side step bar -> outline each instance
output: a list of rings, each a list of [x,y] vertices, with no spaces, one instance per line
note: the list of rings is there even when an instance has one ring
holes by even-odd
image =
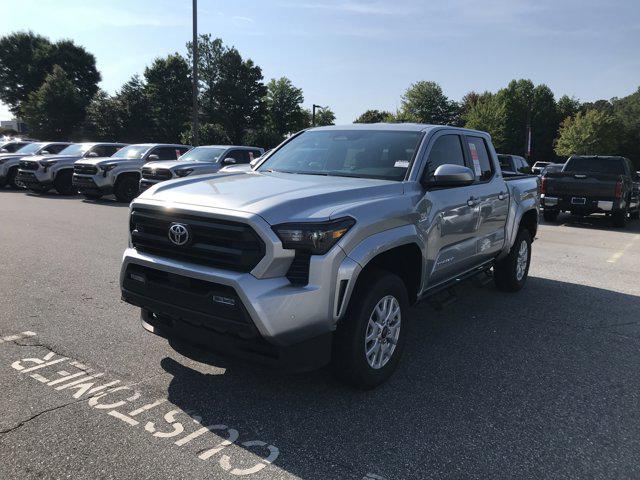
[[[468,279],[472,279],[475,286],[481,288],[485,286],[492,281],[493,276],[490,270],[493,265],[493,260],[466,272],[459,276],[428,289],[418,299],[417,304],[428,302],[434,309],[439,310],[454,303],[457,299],[457,294],[454,288],[463,281]],[[443,299],[438,294],[446,292]]]

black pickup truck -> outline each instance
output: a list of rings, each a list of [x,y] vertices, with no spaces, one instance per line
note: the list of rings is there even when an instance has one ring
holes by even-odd
[[[560,173],[546,173],[541,182],[541,203],[544,208],[544,220],[549,221],[556,221],[559,213],[563,211],[578,215],[588,215],[594,213],[604,213],[611,216],[614,226],[624,227],[628,218],[640,218],[640,193],[638,189],[639,178],[630,159],[618,156],[571,156]]]

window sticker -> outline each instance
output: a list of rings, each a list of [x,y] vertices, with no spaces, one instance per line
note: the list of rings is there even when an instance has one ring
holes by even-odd
[[[479,156],[476,147],[474,143],[469,142],[469,146],[473,163],[474,167],[475,175],[479,177],[480,176],[482,175],[482,170],[480,165]]]
[[[397,168],[408,168],[409,166],[409,161],[405,160],[399,160],[394,163],[394,167]]]

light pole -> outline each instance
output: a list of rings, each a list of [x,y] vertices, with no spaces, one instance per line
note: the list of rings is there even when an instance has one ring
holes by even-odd
[[[315,126],[316,124],[316,109],[321,109],[328,108],[319,105],[313,104],[312,107],[312,126]]]
[[[192,110],[192,140],[193,146],[198,146],[199,142],[198,101],[198,46],[197,23],[197,0],[193,0],[192,4],[193,16],[193,30],[192,53],[192,58],[193,62],[192,69],[192,79],[193,83],[192,88],[192,99],[193,103]]]

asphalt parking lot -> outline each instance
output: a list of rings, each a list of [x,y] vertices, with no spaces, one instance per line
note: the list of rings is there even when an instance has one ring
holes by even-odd
[[[491,284],[480,289],[469,282],[459,288],[459,301],[439,312],[427,305],[415,309],[412,332],[402,364],[392,380],[372,392],[354,391],[334,381],[327,371],[296,375],[283,375],[219,359],[180,344],[171,349],[167,341],[142,331],[136,309],[120,301],[118,278],[121,256],[127,242],[127,206],[106,200],[94,204],[78,197],[40,196],[0,190],[0,405],[0,478],[202,478],[403,479],[450,478],[639,478],[640,470],[640,221],[633,222],[624,230],[610,228],[603,217],[579,221],[564,215],[556,225],[541,225],[534,247],[529,282],[522,292],[512,295],[500,293]]]

